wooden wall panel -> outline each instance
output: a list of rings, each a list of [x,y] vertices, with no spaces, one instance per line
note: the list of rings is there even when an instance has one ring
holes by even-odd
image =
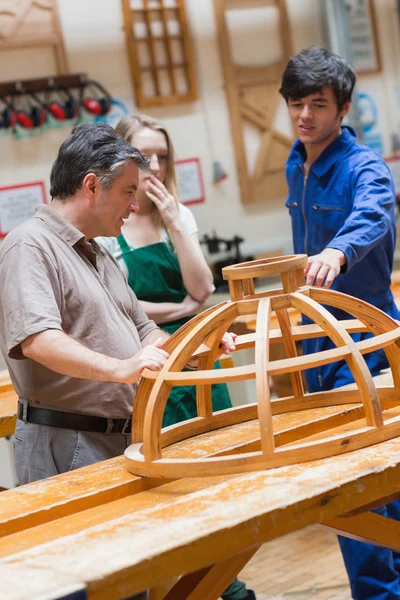
[[[284,163],[290,150],[293,140],[273,127],[279,100],[279,90],[282,71],[292,53],[288,17],[286,7],[286,0],[249,0],[238,2],[227,0],[214,0],[214,7],[230,117],[239,181],[241,199],[243,203],[262,201],[286,195],[287,190],[284,172]],[[262,65],[239,65],[234,63],[227,19],[227,11],[243,7],[247,9],[265,7],[272,7],[278,12],[279,32],[281,47],[281,58],[273,63]],[[260,143],[255,163],[251,165],[245,142],[245,127],[248,122],[260,133]],[[250,38],[247,43],[252,43]]]
[[[0,0],[0,51],[21,48],[27,48],[49,46],[54,50],[56,64],[57,74],[68,74],[68,65],[60,25],[57,4],[57,0]]]
[[[186,13],[184,0],[122,0],[126,41],[137,107],[141,108],[192,101],[196,100],[198,96]]]

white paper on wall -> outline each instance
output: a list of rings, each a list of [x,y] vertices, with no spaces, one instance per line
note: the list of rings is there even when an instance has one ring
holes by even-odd
[[[187,204],[204,202],[205,198],[204,189],[201,171],[200,162],[198,158],[175,161],[175,163],[178,185],[179,199],[183,204]]]
[[[0,188],[0,236],[4,236],[15,227],[34,215],[36,205],[46,202],[45,188],[43,182],[34,182],[25,184]]]

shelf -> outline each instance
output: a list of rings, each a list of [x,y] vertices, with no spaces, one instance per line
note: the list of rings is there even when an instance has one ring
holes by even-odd
[[[88,81],[87,75],[83,73],[78,74],[64,75],[57,76],[23,80],[22,79],[8,82],[0,82],[0,95],[1,97],[14,95],[20,93],[38,93],[47,91],[50,89],[58,87],[68,88],[75,88],[80,87]]]

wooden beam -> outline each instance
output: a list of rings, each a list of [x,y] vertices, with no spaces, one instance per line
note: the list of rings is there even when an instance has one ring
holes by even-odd
[[[349,517],[336,517],[325,520],[321,522],[321,526],[340,535],[344,535],[352,539],[377,546],[388,548],[395,552],[400,553],[400,522],[384,516],[370,512],[366,512],[361,514]]]

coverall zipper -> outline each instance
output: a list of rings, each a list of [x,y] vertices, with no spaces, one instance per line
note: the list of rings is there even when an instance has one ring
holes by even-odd
[[[307,256],[307,247],[308,227],[306,215],[305,210],[305,195],[308,177],[308,174],[304,174],[304,179],[302,199],[302,211],[305,227],[304,250],[304,252]],[[323,381],[322,374],[320,366],[317,370],[317,379],[321,390],[323,387]],[[314,340],[315,346],[315,352],[319,351],[318,350],[318,340],[316,339]]]
[[[304,248],[304,252],[307,256],[307,245],[308,229],[306,216],[305,211],[305,194],[308,177],[308,175],[304,173],[304,181],[303,187],[302,202],[302,211],[305,227]],[[304,172],[304,168],[303,171]]]

